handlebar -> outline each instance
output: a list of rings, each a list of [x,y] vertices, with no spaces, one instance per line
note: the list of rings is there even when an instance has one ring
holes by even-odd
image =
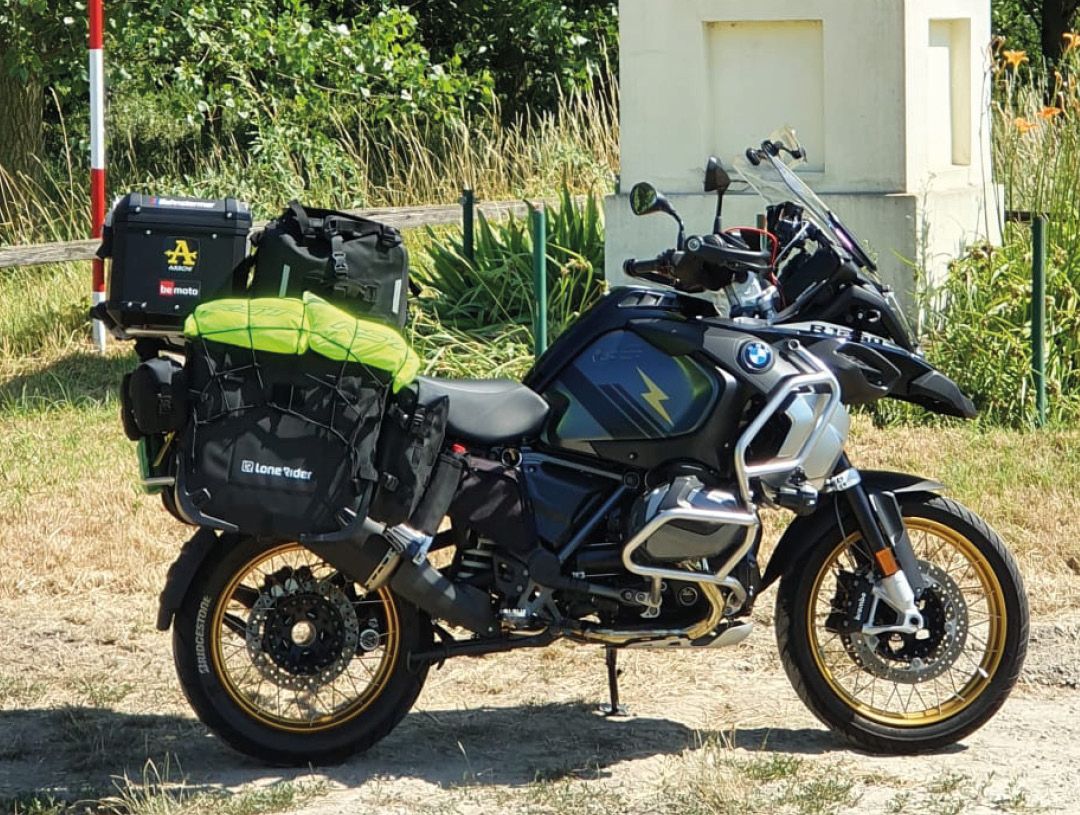
[[[771,251],[759,251],[724,244],[719,237],[710,235],[705,237],[691,236],[685,242],[686,251],[668,250],[654,258],[645,260],[629,259],[624,262],[623,269],[625,274],[665,285],[673,285],[677,288],[688,291],[719,290],[730,283],[732,274],[743,271],[755,273],[763,273],[769,270],[771,263]]]
[[[758,251],[725,245],[715,236],[698,237],[693,235],[686,242],[687,251],[709,263],[734,270],[746,269],[757,272],[767,271],[770,267],[771,251]]]
[[[670,263],[665,258],[666,253],[655,258],[639,261],[632,258],[625,261],[623,265],[624,273],[630,276],[638,277],[648,273],[658,272]]]

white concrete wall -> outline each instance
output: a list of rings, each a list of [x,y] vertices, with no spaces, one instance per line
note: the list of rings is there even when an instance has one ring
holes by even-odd
[[[877,254],[884,274],[902,292],[911,291],[913,264],[937,275],[973,239],[998,237],[993,201],[986,201],[989,175],[989,83],[985,80],[990,29],[989,0],[621,0],[621,191],[647,179],[669,195],[686,218],[691,233],[709,229],[714,198],[700,193],[705,157],[716,154],[730,169],[730,159],[782,126],[794,126],[809,154],[802,176]],[[663,216],[633,219],[624,194],[608,199],[608,279],[621,282],[621,263],[627,256],[646,257],[672,245],[673,223]],[[725,211],[725,224],[753,224],[761,199],[732,195]]]

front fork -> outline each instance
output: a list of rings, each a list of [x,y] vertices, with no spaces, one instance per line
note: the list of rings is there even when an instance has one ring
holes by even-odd
[[[863,633],[874,635],[884,633],[914,633],[923,627],[923,618],[916,605],[916,601],[926,587],[895,496],[888,492],[869,492],[862,483],[858,473],[844,454],[838,465],[839,474],[832,479],[836,490],[843,493],[851,509],[860,532],[872,558],[875,571],[879,578],[874,587],[875,598],[887,603],[898,615],[897,624],[873,626],[874,613],[869,614],[870,625],[863,625]]]

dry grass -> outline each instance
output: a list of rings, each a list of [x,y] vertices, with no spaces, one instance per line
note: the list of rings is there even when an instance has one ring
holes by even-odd
[[[631,652],[622,657],[624,694],[637,716],[624,723],[602,721],[588,711],[606,693],[600,651],[566,646],[457,663],[431,675],[416,712],[369,755],[321,775],[328,786],[294,797],[288,788],[259,793],[271,781],[299,782],[306,774],[270,772],[233,754],[194,721],[173,674],[169,638],[153,629],[156,597],[180,542],[190,533],[137,488],[133,446],[122,436],[109,386],[131,362],[121,348],[102,360],[77,341],[33,357],[0,358],[0,619],[5,620],[5,656],[0,668],[0,811],[69,815],[72,801],[91,799],[130,815],[257,813],[278,806],[329,811],[480,813],[514,810],[541,813],[769,813],[931,812],[1032,811],[1035,794],[1011,773],[994,777],[963,763],[944,777],[948,756],[904,765],[930,779],[921,785],[893,778],[894,760],[868,761],[840,749],[793,697],[768,632],[771,597],[764,598],[756,615],[762,628],[746,648],[686,654]],[[1080,432],[994,432],[972,427],[878,430],[859,419],[850,452],[856,464],[921,472],[949,483],[953,495],[990,519],[1020,558],[1036,614],[1051,618],[1080,608],[1080,582],[1068,561],[1080,557]],[[146,760],[175,767],[174,783],[143,783]]]
[[[122,435],[110,386],[131,363],[123,350],[103,359],[89,354],[0,364],[0,553],[8,579],[0,581],[0,598],[94,590],[153,594],[186,529],[161,510],[157,500],[143,496],[136,485],[136,465],[132,446]],[[1080,606],[1080,431],[1021,432],[964,427],[875,429],[857,420],[850,454],[857,466],[917,472],[946,482],[953,496],[987,519],[999,531],[1021,563],[1036,614],[1048,615]]]
[[[945,482],[950,495],[990,522],[1019,561],[1034,615],[1053,615],[1080,607],[1080,430],[1066,430],[1026,432],[972,427],[960,424],[942,428],[895,428],[879,431],[865,422],[856,422],[851,456],[856,466],[918,473]]]

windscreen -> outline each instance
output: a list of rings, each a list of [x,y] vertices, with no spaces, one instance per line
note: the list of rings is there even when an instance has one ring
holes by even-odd
[[[738,155],[732,162],[735,170],[750,186],[770,204],[779,204],[790,200],[804,207],[805,217],[817,226],[849,257],[857,264],[870,271],[876,271],[876,266],[859,244],[854,236],[820,198],[799,177],[792,168],[805,162],[805,155],[791,128],[785,128],[772,134],[767,141],[785,147],[789,152],[781,151],[774,155],[771,151],[761,151],[756,154],[759,162],[755,165],[746,154]],[[799,159],[792,157],[791,152],[802,155]]]

